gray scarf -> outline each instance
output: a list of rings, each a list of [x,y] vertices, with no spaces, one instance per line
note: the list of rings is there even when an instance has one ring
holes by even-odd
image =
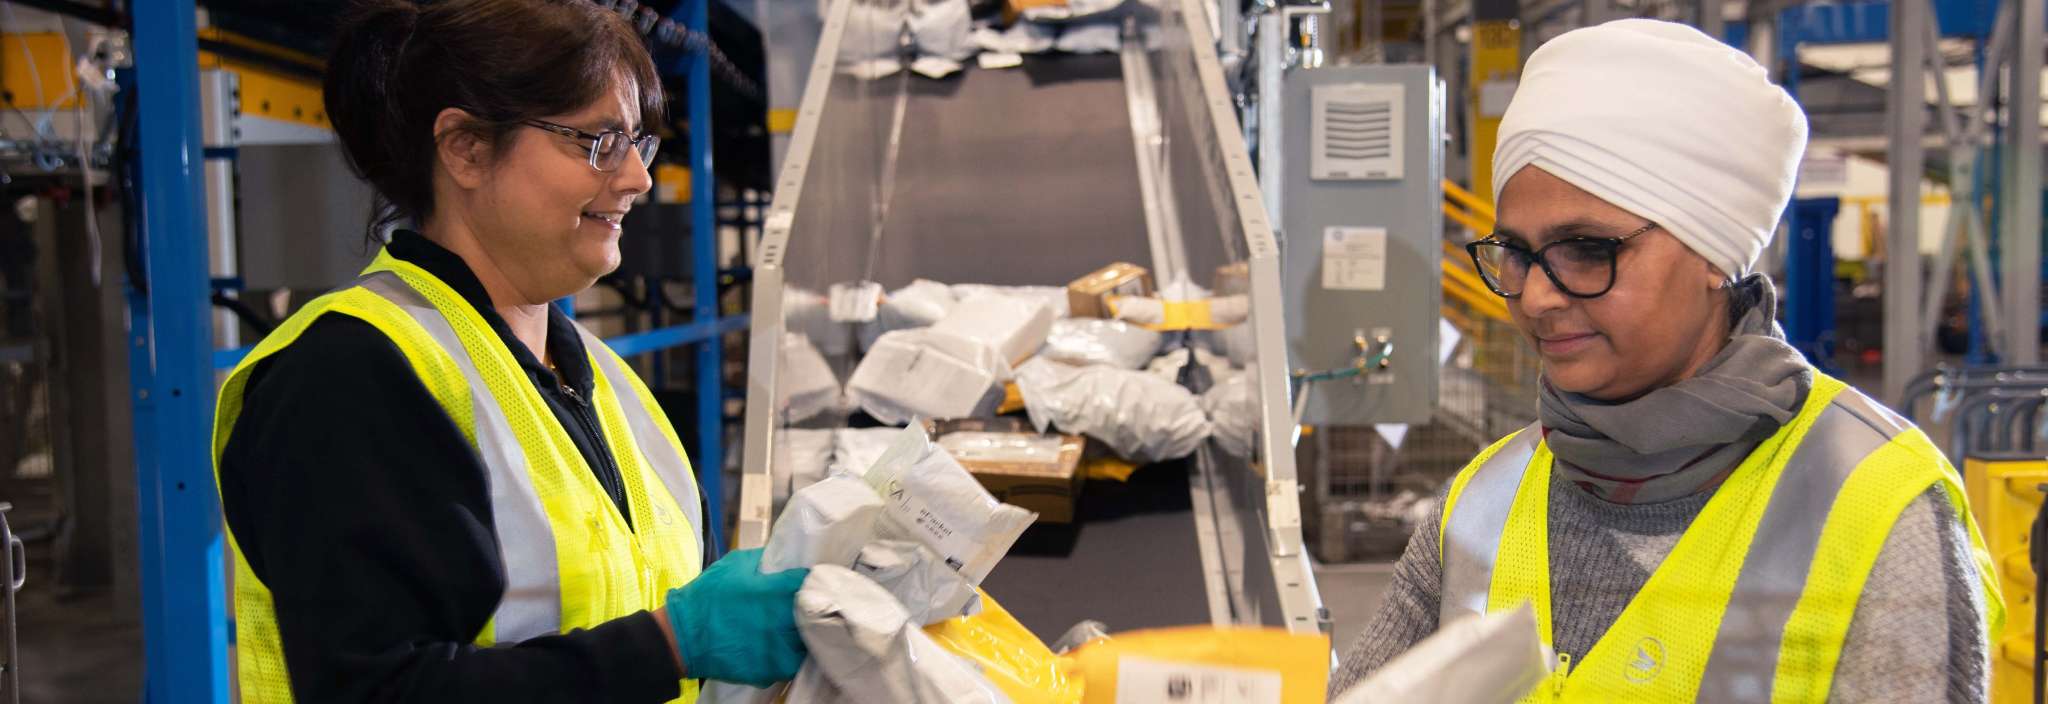
[[[1610,403],[1554,389],[1546,380],[1541,384],[1539,416],[1560,473],[1596,496],[1615,503],[1656,503],[1685,497],[1714,487],[1756,447],[1796,415],[1812,385],[1812,371],[1800,353],[1785,342],[1775,320],[1775,290],[1769,278],[1755,273],[1732,287],[1739,318],[1724,349],[1689,378],[1625,402]]]

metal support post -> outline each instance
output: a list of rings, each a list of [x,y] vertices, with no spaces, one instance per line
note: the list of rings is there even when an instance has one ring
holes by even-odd
[[[716,182],[712,149],[711,78],[708,45],[700,43],[689,50],[686,59],[689,167],[691,174],[691,256],[694,322],[712,322],[719,316],[716,205]],[[701,341],[696,348],[698,437],[697,478],[706,503],[706,553],[713,556],[723,551],[720,537],[724,523],[722,482],[724,414],[723,385],[723,335]],[[682,22],[690,32],[708,35],[708,0],[685,0],[679,9]]]
[[[2044,0],[2013,0],[2015,51],[2010,65],[2007,127],[2009,175],[2006,179],[2002,285],[2006,342],[2003,363],[2010,365],[2032,365],[2040,360],[2043,172],[2040,110],[2042,95]]]
[[[204,166],[205,188],[205,212],[209,245],[210,276],[217,279],[232,279],[239,276],[238,240],[236,227],[234,163],[233,158],[208,158]],[[238,146],[239,138],[235,126],[239,105],[239,75],[231,71],[215,69],[204,72],[200,75],[203,147],[231,150]],[[231,312],[223,309],[214,312],[214,347],[221,349],[240,348],[240,323]]]
[[[227,641],[220,514],[211,471],[210,446],[214,391],[207,226],[203,210],[201,121],[195,0],[155,0],[131,5],[136,77],[140,234],[143,281],[131,281],[129,332],[137,453],[138,511],[145,642],[146,702],[227,702]]]
[[[1888,160],[1889,170],[1887,241],[1884,277],[1883,388],[1885,398],[1897,403],[1909,378],[1922,371],[1927,342],[1925,328],[1918,324],[1922,279],[1919,239],[1920,190],[1924,155],[1923,137],[1927,118],[1925,107],[1925,45],[1921,23],[1931,21],[1925,2],[1897,2],[1891,7],[1889,36],[1892,79],[1887,91]],[[1796,71],[1796,65],[1787,65],[1787,72]]]
[[[1792,206],[1790,237],[1785,266],[1785,329],[1787,340],[1815,366],[1825,371],[1833,367],[1835,317],[1834,256],[1832,245],[1832,229],[1840,204],[1836,197],[1797,199]]]

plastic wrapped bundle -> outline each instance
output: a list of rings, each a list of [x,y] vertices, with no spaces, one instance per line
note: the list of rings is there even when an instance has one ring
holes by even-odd
[[[921,427],[901,430],[887,451],[864,478],[884,500],[885,510],[875,532],[879,539],[915,541],[931,549],[942,561],[966,577],[970,583],[978,586],[1038,515],[1033,512],[999,502],[947,452],[930,441]]]
[[[788,701],[822,704],[846,702],[856,704],[1007,704],[1011,701],[969,663],[938,646],[892,595],[870,580],[842,567],[822,566],[813,570],[796,596],[797,626],[811,656],[789,690]]]
[[[956,300],[966,300],[988,294],[995,294],[1035,300],[1044,304],[1053,313],[1054,319],[1069,317],[1067,289],[1063,287],[1041,286],[1002,286],[983,284],[956,284],[951,287]]]
[[[1043,345],[1053,322],[1052,312],[1040,300],[1004,294],[989,293],[961,299],[945,317],[932,326],[932,331],[978,341],[993,347],[1004,361],[1014,365],[1029,357]]]
[[[916,0],[909,18],[909,28],[918,53],[922,56],[942,59],[954,62],[957,71],[958,63],[971,58],[978,49],[972,33],[970,6],[966,0]]]
[[[762,554],[761,571],[766,574],[823,564],[850,566],[875,533],[875,525],[883,507],[882,499],[861,479],[847,475],[834,475],[794,493],[782,513],[778,516]]]
[[[1122,321],[1088,318],[1070,318],[1055,321],[1038,356],[1054,361],[1075,366],[1104,365],[1128,369],[1144,367],[1157,351],[1162,340],[1159,333]]]
[[[843,403],[842,392],[838,379],[816,346],[803,333],[785,333],[780,347],[781,363],[784,372],[777,382],[777,409],[781,414],[785,423],[796,423],[842,407]]]
[[[1002,394],[995,384],[1009,377],[1009,366],[995,347],[983,342],[929,328],[889,332],[878,339],[847,382],[847,393],[861,408],[885,424],[902,425],[916,418],[950,419],[992,413]]]
[[[1200,397],[1200,404],[1210,420],[1218,446],[1226,452],[1236,457],[1250,457],[1260,421],[1260,409],[1255,365],[1242,371],[1233,371],[1215,381],[1214,385]]]
[[[831,471],[864,476],[887,451],[900,429],[883,427],[885,428],[843,428],[832,431],[833,453]]]
[[[934,552],[917,542],[897,540],[877,540],[861,548],[852,564],[854,572],[871,579],[894,595],[909,613],[911,622],[922,626],[979,611],[980,600],[973,586]]]
[[[775,485],[773,494],[776,505],[781,507],[792,493],[824,479],[833,462],[835,451],[835,431],[827,429],[782,428],[775,432],[772,469]]]
[[[1017,382],[1032,423],[1042,432],[1050,427],[1099,439],[1124,458],[1140,464],[1184,457],[1194,452],[1211,431],[1210,423],[1194,396],[1186,388],[1147,372],[1107,367],[1074,367],[1036,358],[1018,369]]]
[[[829,356],[844,355],[850,351],[851,334],[845,324],[831,320],[829,302],[823,294],[792,286],[786,289],[783,301],[784,324],[787,331],[803,334],[823,354]]]

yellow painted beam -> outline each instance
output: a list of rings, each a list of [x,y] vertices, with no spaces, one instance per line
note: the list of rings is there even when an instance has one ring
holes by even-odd
[[[1493,178],[1491,160],[1496,145],[1501,116],[1482,109],[1482,89],[1490,83],[1515,81],[1519,74],[1521,55],[1521,40],[1519,23],[1512,20],[1489,20],[1474,22],[1467,100],[1471,118],[1471,130],[1468,139],[1472,191],[1484,202],[1491,202]]]
[[[770,134],[788,134],[792,132],[796,123],[798,110],[790,108],[775,108],[769,110],[767,118],[768,130]]]
[[[0,90],[4,90],[8,105],[17,109],[71,109],[81,105],[82,97],[76,90],[68,44],[64,36],[53,32],[0,34]]]
[[[203,51],[198,53],[200,70],[220,69],[234,72],[239,77],[241,111],[244,116],[258,116],[331,130],[331,123],[325,111],[321,85],[317,81],[300,76],[280,72],[270,68]]]

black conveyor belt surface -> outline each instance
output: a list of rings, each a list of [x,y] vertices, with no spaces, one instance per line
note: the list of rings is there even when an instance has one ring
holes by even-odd
[[[1125,483],[1092,480],[1085,485],[1078,526],[1035,525],[983,583],[984,589],[1050,645],[1075,623],[1087,619],[1103,621],[1114,632],[1142,628],[1209,623],[1209,607],[1191,510],[1188,477],[1190,463],[1183,461],[1147,466]]]
[[[892,200],[877,261],[872,262],[875,279],[894,289],[918,278],[1006,285],[1062,285],[1107,263],[1123,261],[1149,266],[1151,260],[1119,57],[1115,54],[1029,56],[1021,68],[985,71],[974,67],[943,80],[912,77]]]

